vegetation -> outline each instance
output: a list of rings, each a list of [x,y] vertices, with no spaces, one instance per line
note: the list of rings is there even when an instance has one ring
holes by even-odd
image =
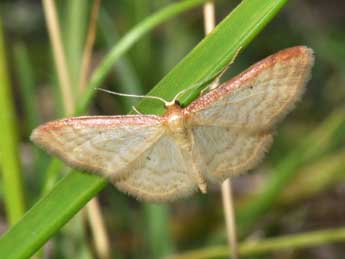
[[[240,254],[249,258],[283,258],[339,258],[345,254],[344,245],[337,245],[345,242],[344,197],[345,87],[344,34],[341,26],[345,22],[340,9],[319,1],[312,5],[305,1],[265,0],[215,1],[219,24],[214,32],[204,38],[202,8],[206,0],[162,1],[125,1],[89,0],[59,1],[43,0],[41,4],[31,1],[1,1],[0,6],[0,145],[1,199],[0,222],[5,226],[0,241],[0,258],[26,258],[34,255],[38,258],[173,258],[228,258],[229,249],[226,245],[226,233],[219,188],[215,186],[207,195],[197,194],[187,199],[168,204],[151,204],[140,202],[119,192],[100,177],[69,169],[60,161],[37,149],[29,140],[30,131],[40,123],[73,114],[123,114],[129,112],[133,104],[143,113],[160,114],[164,111],[160,103],[150,100],[143,100],[136,104],[133,100],[98,93],[95,88],[100,87],[126,93],[148,94],[170,99],[178,92],[195,83],[211,81],[229,62],[240,48],[241,52],[224,78],[228,78],[260,59],[281,49],[296,45],[307,45],[315,50],[316,61],[312,79],[303,99],[283,123],[278,127],[274,145],[264,162],[256,170],[232,180],[235,193],[236,219],[240,244]],[[181,97],[181,101],[185,106],[198,96],[202,86]],[[94,200],[83,210],[85,204],[97,195],[98,201]],[[333,0],[334,6],[341,5],[341,1]],[[93,25],[96,40],[93,44]]]

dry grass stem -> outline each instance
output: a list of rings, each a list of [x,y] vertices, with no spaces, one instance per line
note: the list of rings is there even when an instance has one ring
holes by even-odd
[[[70,78],[68,72],[68,68],[62,43],[60,28],[58,20],[56,8],[54,0],[42,0],[44,12],[46,20],[47,26],[48,31],[52,46],[54,58],[55,63],[60,84],[59,83],[63,97],[64,104],[66,116],[73,114],[75,106],[74,105],[74,100],[72,92],[71,83]]]
[[[226,227],[227,234],[229,245],[231,252],[231,258],[235,259],[239,258],[238,251],[238,246],[236,234],[236,229],[234,209],[234,204],[232,194],[231,181],[228,179],[223,182],[221,187],[222,193],[223,208],[224,212]],[[216,23],[214,2],[210,1],[205,4],[203,9],[204,17],[204,24],[205,34],[210,33],[214,28]]]
[[[105,226],[103,219],[101,210],[98,199],[95,196],[86,206],[87,216],[91,229],[93,240],[98,258],[105,259],[110,258],[110,248],[109,241]],[[97,19],[99,11],[101,0],[94,0],[93,3],[90,19],[87,36],[82,58],[80,75],[79,82],[79,94],[82,94],[86,87],[88,78],[87,78],[90,66],[92,55],[92,51],[96,35],[96,29]]]
[[[232,193],[232,188],[231,181],[232,180],[228,179],[223,182],[221,187],[222,193],[222,197],[224,214],[225,218],[227,235],[230,248],[231,248],[231,258],[234,259],[238,259],[239,257],[238,245],[236,231],[235,215],[234,210],[234,205]]]
[[[101,210],[97,198],[92,198],[94,199],[90,200],[86,207],[88,217],[91,229],[93,236],[95,247],[97,254],[98,258],[103,259],[109,259],[110,257],[110,246],[105,226],[101,212]]]
[[[215,12],[215,7],[213,1],[210,1],[206,3],[205,4],[203,7],[204,25],[205,34],[207,35],[209,33],[214,29],[216,23]]]
[[[86,87],[87,83],[87,79],[90,67],[92,51],[96,35],[97,21],[101,0],[94,0],[92,9],[90,19],[87,37],[82,59],[80,74],[79,83],[79,94],[82,94]]]
[[[74,99],[72,94],[71,81],[68,72],[68,68],[63,47],[57,13],[54,0],[42,0],[47,23],[48,30],[51,41],[58,76],[63,97],[65,111],[66,115],[70,115],[74,113],[75,105]],[[97,198],[93,198],[86,207],[88,217],[93,234],[95,246],[99,257],[105,259],[110,258],[110,253],[109,244],[99,205]],[[81,80],[84,80],[79,85],[81,86],[86,84],[88,68],[91,58],[91,53],[93,44],[95,37],[97,15],[99,10],[100,0],[95,0],[93,6],[90,24],[88,32],[87,40],[83,56],[81,75]]]

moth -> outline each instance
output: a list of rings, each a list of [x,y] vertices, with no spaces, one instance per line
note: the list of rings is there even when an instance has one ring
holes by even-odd
[[[206,192],[208,183],[220,183],[227,178],[235,176],[254,168],[262,159],[272,142],[272,131],[276,123],[291,110],[304,92],[306,83],[309,79],[314,59],[312,50],[304,46],[298,46],[283,50],[253,65],[239,75],[201,96],[185,108],[181,107],[177,101],[165,102],[166,111],[162,116],[148,115],[88,116],[67,118],[46,123],[35,129],[31,136],[32,141],[50,153],[60,158],[69,166],[98,174],[105,177],[119,189],[142,200],[149,201],[169,201],[188,196],[198,189],[202,192]]]

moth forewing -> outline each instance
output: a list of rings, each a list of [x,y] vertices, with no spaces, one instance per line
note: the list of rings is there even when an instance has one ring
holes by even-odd
[[[34,130],[31,136],[31,140],[36,144],[64,161],[71,167],[99,174],[110,179],[121,179],[126,177],[128,173],[127,167],[139,154],[143,152],[156,142],[164,132],[160,116],[149,115],[141,116],[137,115],[119,116],[87,116],[67,118],[46,123],[40,126]]]
[[[243,130],[258,131],[269,130],[271,126],[291,110],[304,92],[306,83],[310,77],[311,68],[314,62],[313,51],[307,47],[299,46],[281,51],[253,65],[243,72],[234,78],[222,84],[217,88],[209,92],[193,102],[186,108],[188,112],[193,114],[192,118],[197,125],[210,125],[235,128]]]

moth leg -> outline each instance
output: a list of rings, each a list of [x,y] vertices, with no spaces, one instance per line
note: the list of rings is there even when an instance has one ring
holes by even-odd
[[[191,176],[196,182],[200,191],[203,193],[207,193],[207,183],[206,179],[198,168],[196,164],[193,160],[192,156],[189,154],[191,153],[183,152],[183,155],[185,159],[191,167],[191,172],[192,176]]]
[[[193,167],[193,171],[195,172],[196,179],[198,186],[199,190],[203,193],[207,193],[207,183],[205,178],[201,173],[201,172],[196,166],[194,162],[192,163]]]
[[[242,46],[236,50],[235,54],[230,61],[223,69],[217,77],[209,84],[203,89],[201,90],[200,95],[202,95],[209,91],[214,89],[218,87],[220,79],[229,68],[234,62],[238,56],[242,48]]]
[[[140,115],[144,115],[134,106],[132,106],[133,111]]]
[[[191,141],[191,148],[188,150],[184,150],[182,151],[183,155],[188,163],[191,167],[192,171],[192,176],[195,180],[198,186],[199,190],[203,193],[207,193],[208,186],[207,185],[207,181],[205,177],[202,173],[200,169],[198,167],[194,159],[193,154],[193,147],[195,142],[194,140],[194,136],[191,131],[189,134]]]

